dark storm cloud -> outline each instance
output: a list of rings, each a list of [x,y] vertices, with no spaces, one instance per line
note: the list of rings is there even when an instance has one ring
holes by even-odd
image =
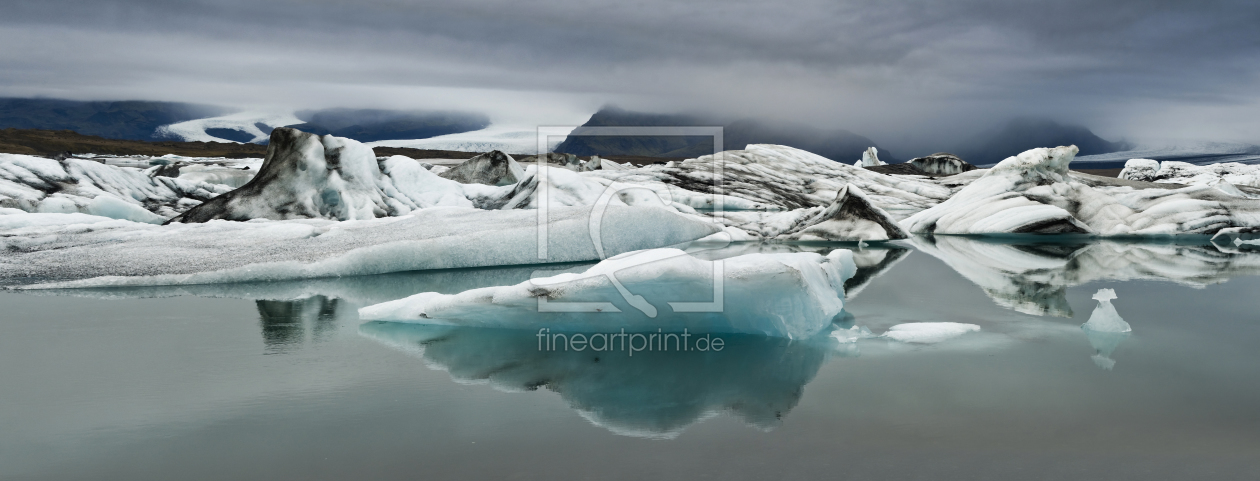
[[[609,100],[628,107],[701,109],[829,123],[874,135],[893,136],[930,129],[941,135],[953,135],[1008,116],[1037,115],[1090,124],[1114,135],[1137,136],[1147,133],[1258,141],[1257,122],[1249,112],[1260,105],[1260,8],[1253,2],[1065,1],[961,1],[619,2],[600,5],[574,1],[415,2],[399,0],[320,1],[87,1],[20,2],[2,7],[0,95],[155,98],[247,105],[263,102],[292,106],[469,105],[526,112],[587,111]]]

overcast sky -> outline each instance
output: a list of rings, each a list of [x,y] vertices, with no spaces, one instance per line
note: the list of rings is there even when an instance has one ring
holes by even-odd
[[[1260,1],[1096,1],[843,1],[709,2],[620,1],[599,5],[591,1],[231,0],[180,1],[164,0],[0,0],[0,96],[39,96],[80,99],[144,99],[197,102],[260,109],[343,107],[462,109],[486,112],[499,122],[555,124],[578,123],[600,106],[609,103],[640,111],[705,110],[748,116],[789,119],[852,130],[888,144],[921,144],[975,132],[1016,116],[1046,117],[1086,125],[1109,139],[1260,141]]]

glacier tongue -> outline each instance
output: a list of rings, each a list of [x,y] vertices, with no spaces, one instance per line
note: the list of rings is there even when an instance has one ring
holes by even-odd
[[[629,332],[644,332],[660,328],[672,331],[744,333],[793,338],[808,337],[826,328],[843,308],[844,282],[857,271],[850,250],[836,250],[825,256],[812,253],[776,254],[750,254],[714,261],[700,260],[676,249],[656,249],[625,254],[608,259],[579,274],[571,273],[533,280],[512,286],[480,288],[453,295],[425,293],[360,309],[360,318],[370,320],[406,321],[433,324],[567,331],[612,332],[622,329]]]

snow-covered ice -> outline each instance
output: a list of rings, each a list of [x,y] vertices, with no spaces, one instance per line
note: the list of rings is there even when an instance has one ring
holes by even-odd
[[[438,176],[466,184],[475,183],[496,186],[516,184],[524,177],[524,170],[511,156],[496,150],[487,153],[481,154],[440,173]]]
[[[287,128],[273,129],[267,157],[256,176],[245,186],[217,197],[180,215],[174,222],[203,222],[215,219],[237,220],[317,218],[339,220],[357,220],[403,215],[415,210],[436,206],[474,206],[469,199],[495,195],[504,189],[478,184],[463,184],[439,177],[414,160],[401,156],[378,159],[370,148],[354,140],[331,136],[319,136]]]
[[[64,213],[76,212],[119,217],[125,219],[161,222],[207,200],[231,190],[229,186],[168,177],[151,176],[136,168],[113,166],[82,158],[70,158],[59,160],[16,154],[0,154],[0,207],[14,208],[29,212]],[[151,213],[148,217],[139,210]],[[132,207],[122,206],[120,202]]]
[[[1260,146],[1251,144],[1230,142],[1183,142],[1178,144],[1166,145],[1155,144],[1141,145],[1131,150],[1077,157],[1078,167],[1087,168],[1092,163],[1105,163],[1112,164],[1132,159],[1153,159],[1159,161],[1178,161],[1201,165],[1214,163],[1233,162],[1252,164],[1260,162]]]
[[[804,339],[826,328],[843,309],[844,282],[857,272],[850,250],[835,250],[825,256],[812,253],[778,254],[751,254],[715,261],[700,260],[676,249],[653,249],[609,258],[583,272],[535,279],[515,285],[477,289],[454,295],[425,293],[360,309],[361,319],[382,320],[470,326],[601,332],[623,328],[632,332],[664,328],[675,331],[741,333]]]
[[[626,171],[595,171],[588,174],[622,182],[643,184],[657,182],[704,194],[721,193],[758,209],[788,210],[830,206],[845,185],[855,185],[863,191],[871,203],[898,219],[935,205],[949,198],[953,191],[950,187],[921,179],[887,175],[844,164],[798,149],[778,145],[750,144],[743,150],[734,150],[663,165],[655,164]],[[742,209],[728,203],[727,209]]]
[[[9,283],[62,287],[170,285],[262,281],[374,274],[418,270],[586,261],[602,257],[592,240],[591,209],[556,207],[549,211],[547,259],[539,259],[537,213],[523,210],[489,211],[454,207],[423,209],[406,216],[356,221],[301,220],[234,222],[224,221],[160,226],[117,220],[102,223],[93,216],[90,224],[28,225],[0,233],[0,278]],[[711,235],[720,229],[712,224],[652,207],[609,206],[599,220],[603,256],[679,244]],[[21,213],[0,218],[27,216]]]
[[[930,175],[938,175],[947,176],[954,175],[976,169],[975,166],[952,154],[946,153],[938,153],[927,156],[913,159],[907,163]]]
[[[1223,228],[1260,225],[1260,200],[1241,197],[1211,186],[1194,186],[1178,188],[1156,184],[1143,184],[1067,172],[1068,166],[1077,152],[1076,146],[1033,149],[1002,161],[942,203],[904,219],[900,224],[912,233],[961,234],[1005,234],[1022,233],[1045,234],[1086,234],[1102,236],[1166,236],[1184,234],[1212,234]]]
[[[1226,184],[1256,188],[1258,190],[1250,190],[1246,193],[1260,198],[1260,165],[1251,165],[1231,162],[1199,165],[1176,161],[1158,161],[1150,159],[1131,159],[1126,162],[1125,167],[1118,176],[1122,179],[1147,182],[1170,183],[1188,185],[1217,185]]]
[[[872,204],[857,185],[845,185],[840,191],[832,204],[801,223],[776,237],[780,239],[798,241],[881,241],[906,238],[907,234],[888,213]]]

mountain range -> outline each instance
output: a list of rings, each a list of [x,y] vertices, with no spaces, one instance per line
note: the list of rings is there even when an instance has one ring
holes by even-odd
[[[999,127],[991,129],[952,147],[950,152],[975,165],[990,165],[1032,148],[1076,145],[1080,150],[1079,156],[1103,154],[1131,149],[1131,145],[1126,142],[1113,142],[1102,139],[1085,127],[1077,125],[1066,125],[1047,119],[1025,118],[1016,118]]]
[[[155,130],[161,126],[184,121],[227,114],[229,110],[218,107],[185,103],[136,101],[77,101],[52,99],[0,98],[0,128],[59,130],[72,130],[81,134],[115,139],[138,140],[155,140]]]
[[[491,125],[488,116],[478,113],[333,108],[280,115],[242,113],[219,107],[186,103],[137,101],[72,101],[68,100],[4,98],[0,100],[0,128],[68,130],[109,139],[142,140],[165,139],[265,143],[271,129],[283,125],[318,134],[331,134],[366,142],[431,138],[444,135],[482,131]],[[701,114],[664,114],[632,111],[610,106],[598,110],[554,150],[579,155],[629,156],[667,158],[690,158],[713,153],[713,138],[705,136],[583,136],[584,128],[610,126],[718,126],[723,128],[723,150],[740,149],[756,143],[780,144],[802,149],[845,164],[855,162],[868,147],[878,147],[881,161],[892,163],[909,160],[869,138],[851,131],[748,118],[737,119]],[[1086,127],[1033,118],[1018,118],[939,150],[950,152],[975,165],[990,165],[1031,148],[1076,144],[1082,157],[1125,151],[1132,148],[1128,143],[1103,140]]]

